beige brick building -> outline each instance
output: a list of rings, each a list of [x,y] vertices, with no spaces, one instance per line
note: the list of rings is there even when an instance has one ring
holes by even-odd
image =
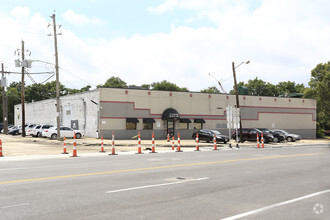
[[[235,95],[188,92],[176,92],[132,89],[100,88],[93,91],[61,97],[61,125],[71,126],[70,120],[78,123],[80,129],[88,136],[94,137],[102,135],[106,138],[111,138],[112,131],[115,131],[116,139],[130,139],[140,131],[142,138],[150,138],[153,131],[157,139],[165,138],[168,131],[176,135],[179,131],[182,138],[190,138],[193,132],[201,128],[218,130],[222,133],[228,135],[226,116],[226,106],[235,106],[236,100]],[[268,97],[247,96],[239,95],[241,110],[242,127],[258,127],[282,129],[298,134],[305,138],[316,138],[316,101],[312,99]],[[55,99],[26,104],[26,121],[32,123],[51,123],[56,124],[56,118]],[[44,105],[53,106],[44,116],[37,109]],[[18,109],[15,113],[15,125],[20,123],[17,117]],[[20,109],[19,104],[15,108]],[[33,114],[38,111],[38,115]]]

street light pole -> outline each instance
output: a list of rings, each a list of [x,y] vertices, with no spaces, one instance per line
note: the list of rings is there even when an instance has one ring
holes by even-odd
[[[237,68],[244,63],[247,64],[249,64],[250,61],[245,61],[247,62],[243,62],[236,67],[235,66],[234,62],[232,62],[233,75],[234,79],[235,88],[236,100],[236,108],[239,109],[240,107],[239,103],[238,90],[236,78],[236,74],[235,69]],[[240,142],[242,142],[243,141],[242,130],[241,116],[239,115],[240,132]],[[237,137],[237,132],[236,135]]]

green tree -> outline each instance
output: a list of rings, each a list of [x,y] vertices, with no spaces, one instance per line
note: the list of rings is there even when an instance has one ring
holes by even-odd
[[[101,87],[108,88],[125,88],[127,87],[127,83],[118,77],[115,77],[113,76],[107,80],[104,85],[98,85],[97,88]]]
[[[160,82],[155,82],[151,84],[152,90],[170,91],[189,91],[188,89],[184,87],[182,88],[173,83],[169,82],[165,80],[164,80]]]
[[[14,124],[14,110],[15,112],[14,106],[17,104],[21,103],[21,83],[13,82],[7,87],[7,91],[6,93],[8,100],[8,123],[10,124]]]
[[[247,84],[245,85],[248,89],[249,95],[264,96],[277,96],[278,94],[276,90],[275,86],[256,77],[254,80],[249,80]]]
[[[141,86],[143,90],[149,90],[151,86],[150,84],[142,84]]]
[[[318,132],[319,136],[322,132],[319,132],[323,129],[330,129],[330,111],[329,113],[330,105],[330,61],[327,63],[321,63],[316,66],[311,72],[311,78],[309,84],[310,88],[305,89],[304,93],[304,97],[308,98],[312,98],[316,99],[317,103],[317,118]]]
[[[220,90],[215,86],[211,86],[213,87],[209,87],[206,89],[201,90],[200,92],[205,93],[220,93]]]
[[[91,87],[92,86],[88,85],[84,87],[83,87],[80,89],[74,89],[66,88],[68,94],[72,94],[84,92],[89,91]]]
[[[279,94],[276,88],[276,86],[270,83],[264,81],[256,77],[254,80],[249,80],[248,83],[244,84],[244,82],[239,82],[237,86],[244,86],[248,88],[248,93],[249,95],[260,96],[278,96]],[[229,94],[235,94],[235,88],[229,92],[231,93]]]
[[[286,82],[279,82],[276,86],[277,89],[279,94],[282,95],[286,93],[303,93],[305,89],[305,86],[302,84],[297,84],[294,82],[288,81]]]

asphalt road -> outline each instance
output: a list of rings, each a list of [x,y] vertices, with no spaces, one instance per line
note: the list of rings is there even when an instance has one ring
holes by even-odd
[[[224,151],[211,151],[113,156],[101,157],[33,160],[27,161],[0,161],[0,219],[172,219],[325,219],[329,219],[330,213],[330,151],[329,146],[323,146],[282,148],[270,149],[236,149]]]

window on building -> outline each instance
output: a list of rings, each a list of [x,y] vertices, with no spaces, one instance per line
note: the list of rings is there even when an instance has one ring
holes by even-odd
[[[136,118],[126,118],[126,130],[136,130],[137,128],[137,123],[140,121]]]
[[[152,118],[144,118],[143,121],[143,130],[153,130],[153,123],[155,123],[155,120]]]
[[[71,115],[71,110],[66,110],[66,115]]]
[[[189,128],[189,123],[191,123],[191,120],[189,119],[180,119],[179,128],[181,130],[188,130]]]
[[[203,124],[205,123],[204,119],[194,119],[194,129],[201,130],[199,129],[203,129]]]

